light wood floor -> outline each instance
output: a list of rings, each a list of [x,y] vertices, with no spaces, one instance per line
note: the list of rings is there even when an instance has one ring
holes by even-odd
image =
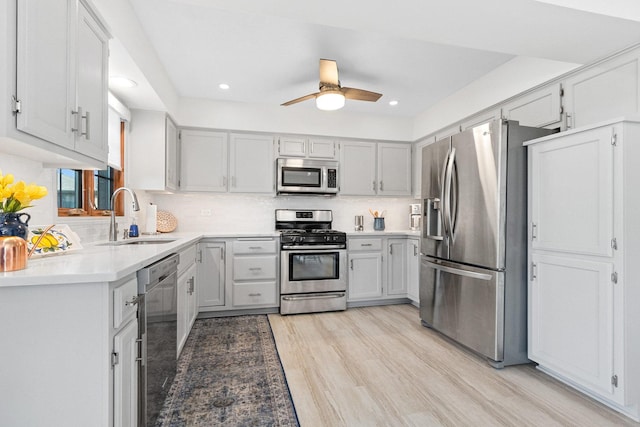
[[[418,310],[410,305],[356,308],[341,312],[286,316],[268,315],[299,419],[302,427],[332,426],[589,426],[640,425],[560,383],[529,365],[515,366],[499,370],[493,369],[481,358],[454,345],[435,332],[420,325]]]

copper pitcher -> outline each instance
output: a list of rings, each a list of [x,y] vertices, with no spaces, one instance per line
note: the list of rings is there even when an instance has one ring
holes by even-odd
[[[14,236],[0,236],[0,272],[6,272],[24,269],[27,265],[28,252],[27,249],[27,243],[23,238]]]

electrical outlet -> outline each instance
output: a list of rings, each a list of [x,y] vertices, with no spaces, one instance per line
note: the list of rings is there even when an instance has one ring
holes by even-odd
[[[202,216],[211,216],[212,214],[212,213],[211,209],[201,209],[200,214]]]

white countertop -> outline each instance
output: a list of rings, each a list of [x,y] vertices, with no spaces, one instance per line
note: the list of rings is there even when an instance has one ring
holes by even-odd
[[[203,239],[255,238],[278,237],[280,233],[227,233],[223,234],[201,233],[167,233],[154,236],[144,236],[130,240],[153,240],[176,239],[172,242],[153,244],[130,244],[106,245],[102,242],[83,244],[83,249],[69,253],[28,259],[27,269],[10,272],[0,273],[0,288],[23,286],[88,283],[117,281],[171,254],[180,252],[184,248]],[[347,233],[348,237],[369,236],[420,236],[419,231],[368,231]]]

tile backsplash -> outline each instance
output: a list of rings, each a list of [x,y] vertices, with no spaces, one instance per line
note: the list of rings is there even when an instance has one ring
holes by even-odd
[[[364,231],[373,231],[373,218],[367,210],[385,211],[385,224],[388,231],[409,230],[409,204],[417,202],[413,198],[370,198],[341,196],[333,197],[288,196],[278,197],[262,195],[208,194],[192,194],[147,194],[146,196],[158,205],[158,209],[170,212],[178,219],[178,227],[176,231],[195,231],[227,233],[237,232],[248,233],[254,232],[259,233],[274,231],[274,209],[328,209],[333,211],[333,228],[347,232],[354,230],[354,215],[361,215],[365,216]],[[145,218],[142,211],[140,217]]]

